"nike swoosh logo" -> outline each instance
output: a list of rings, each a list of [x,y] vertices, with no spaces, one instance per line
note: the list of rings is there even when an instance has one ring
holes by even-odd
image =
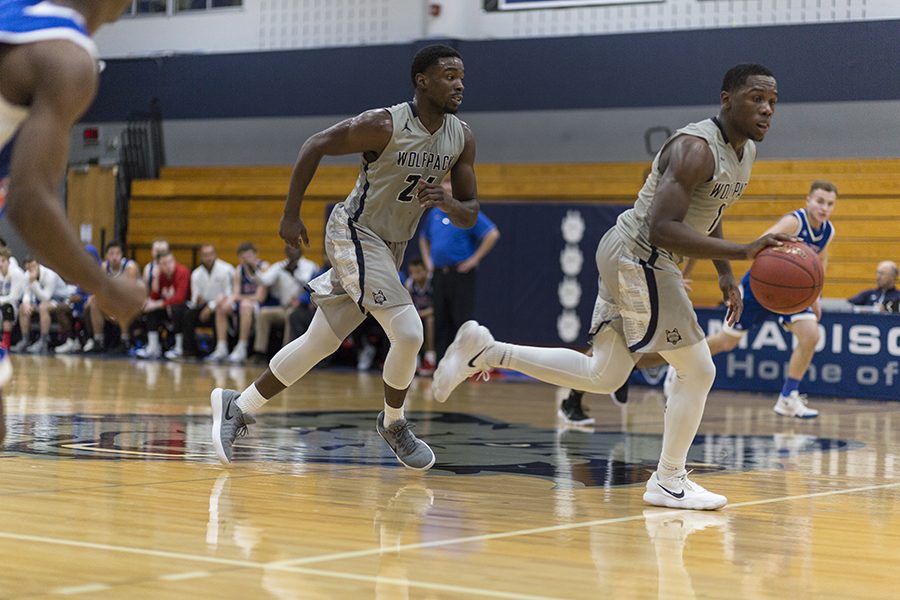
[[[485,347],[468,362],[468,366],[471,368],[476,368],[474,363],[487,349],[487,347]]]
[[[235,416],[231,414],[230,410],[232,406],[232,402],[229,402],[226,407],[225,416],[225,420],[228,421],[232,420]]]
[[[662,486],[661,484],[657,483],[658,487],[673,497],[677,499],[681,499],[684,497],[685,493],[683,490],[679,493],[675,493]]]

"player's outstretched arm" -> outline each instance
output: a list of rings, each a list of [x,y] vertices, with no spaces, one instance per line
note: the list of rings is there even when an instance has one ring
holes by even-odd
[[[474,135],[467,124],[463,122],[463,127],[465,138],[464,147],[450,173],[452,194],[448,192],[441,184],[420,181],[417,188],[417,199],[423,208],[437,207],[444,211],[448,216],[453,224],[464,229],[469,229],[475,225],[480,207],[477,199],[477,189],[474,166],[476,152]]]
[[[98,295],[105,308],[114,307],[108,314],[126,321],[139,312],[144,299],[136,289],[127,289],[123,283],[113,283],[83,249],[67,219],[57,193],[68,159],[70,130],[92,101],[96,88],[96,66],[92,58],[68,41],[34,43],[20,50],[20,54],[8,64],[4,76],[10,78],[9,85],[30,98],[30,113],[19,129],[12,157],[7,208],[9,218],[23,239],[42,261],[68,281]]]
[[[310,136],[302,146],[292,173],[288,195],[281,221],[279,234],[288,245],[300,248],[301,244],[309,245],[307,230],[300,216],[300,210],[305,193],[323,157],[360,153],[368,160],[376,160],[389,142],[392,135],[392,120],[389,112],[384,109],[374,109],[338,123],[327,129]]]

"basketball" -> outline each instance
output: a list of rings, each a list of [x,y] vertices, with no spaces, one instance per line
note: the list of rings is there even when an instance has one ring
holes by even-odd
[[[824,273],[818,255],[812,248],[801,242],[785,242],[782,246],[766,248],[756,255],[750,271],[750,287],[755,297],[764,308],[779,314],[794,314],[802,311],[811,306],[819,296],[824,282]]]

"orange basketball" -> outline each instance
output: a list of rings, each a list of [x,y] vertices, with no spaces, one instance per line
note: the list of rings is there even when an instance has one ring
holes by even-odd
[[[824,273],[818,255],[813,248],[801,242],[784,242],[783,246],[769,247],[758,253],[752,264],[750,272],[750,286],[754,296],[763,307],[778,314],[794,314],[802,311],[811,306],[820,295],[824,282]]]

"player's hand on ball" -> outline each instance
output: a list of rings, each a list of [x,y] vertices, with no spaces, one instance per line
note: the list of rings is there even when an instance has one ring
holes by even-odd
[[[779,233],[775,234],[767,234],[750,243],[745,246],[745,258],[751,260],[761,251],[767,247],[774,246],[781,246],[786,241],[799,241],[799,238],[788,234]]]
[[[301,248],[301,244],[309,247],[309,240],[306,227],[302,220],[299,216],[293,217],[283,216],[280,222],[279,233],[280,237],[290,246],[296,248]]]

